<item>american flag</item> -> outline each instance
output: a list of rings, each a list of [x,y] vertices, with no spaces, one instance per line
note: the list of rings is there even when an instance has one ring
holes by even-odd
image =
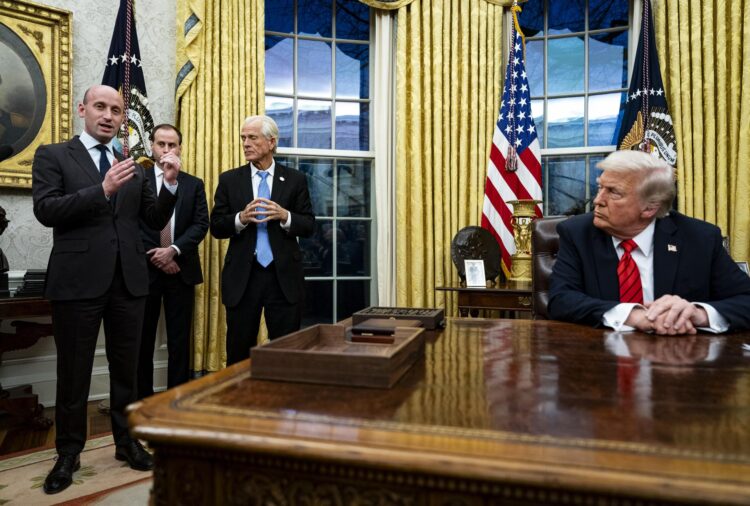
[[[524,60],[523,40],[514,23],[511,34],[513,42],[509,55],[504,88],[498,120],[495,128],[488,166],[481,226],[491,232],[499,243],[502,256],[503,268],[508,276],[511,266],[511,255],[515,253],[515,246],[511,221],[513,208],[506,202],[521,199],[533,199],[542,200],[540,145],[532,116],[530,94]],[[537,206],[537,215],[541,217],[541,207]]]

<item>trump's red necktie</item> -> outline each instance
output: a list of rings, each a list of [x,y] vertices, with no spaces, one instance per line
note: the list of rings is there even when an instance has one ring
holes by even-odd
[[[619,284],[620,302],[638,303],[643,304],[643,294],[639,271],[637,266],[631,255],[631,251],[638,246],[631,238],[620,243],[620,247],[623,247],[624,252],[619,262],[617,270]]]

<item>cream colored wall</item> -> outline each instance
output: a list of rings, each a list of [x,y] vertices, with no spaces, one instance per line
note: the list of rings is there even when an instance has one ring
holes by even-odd
[[[175,33],[176,0],[138,0],[136,4],[136,19],[140,48],[149,100],[149,108],[156,123],[172,122],[174,117],[175,49]],[[101,81],[120,0],[37,0],[38,3],[71,11],[73,32],[73,98],[75,107],[88,86]],[[0,188],[0,205],[5,208],[11,223],[0,239],[0,246],[8,258],[11,269],[45,268],[52,245],[52,231],[40,225],[33,216],[31,191]],[[33,348],[5,354],[0,372],[0,382],[5,387],[31,382],[45,407],[54,404],[55,378],[55,349],[52,339],[42,339]],[[91,398],[107,397],[109,391],[107,365],[103,347],[103,337],[100,336],[91,388]],[[154,386],[166,384],[166,352],[163,344],[165,340],[162,325],[157,340],[162,344],[156,355],[157,379]],[[82,131],[83,121],[75,115],[73,131],[76,135]]]

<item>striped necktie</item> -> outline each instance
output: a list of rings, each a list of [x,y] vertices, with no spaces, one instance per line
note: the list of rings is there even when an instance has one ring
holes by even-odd
[[[620,302],[638,303],[643,304],[643,294],[639,271],[637,266],[631,255],[631,251],[639,246],[631,239],[620,242],[620,245],[624,252],[618,264],[617,271],[619,284]]]

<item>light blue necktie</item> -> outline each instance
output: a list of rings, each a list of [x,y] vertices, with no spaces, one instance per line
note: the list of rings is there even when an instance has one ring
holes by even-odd
[[[257,226],[256,253],[257,260],[263,267],[267,267],[273,260],[273,255],[268,236],[267,223],[259,223]],[[270,190],[267,183],[267,178],[270,174],[266,171],[258,171],[257,173],[261,178],[258,189],[258,198],[265,198],[270,199]],[[261,219],[265,216],[261,214],[257,217]]]

